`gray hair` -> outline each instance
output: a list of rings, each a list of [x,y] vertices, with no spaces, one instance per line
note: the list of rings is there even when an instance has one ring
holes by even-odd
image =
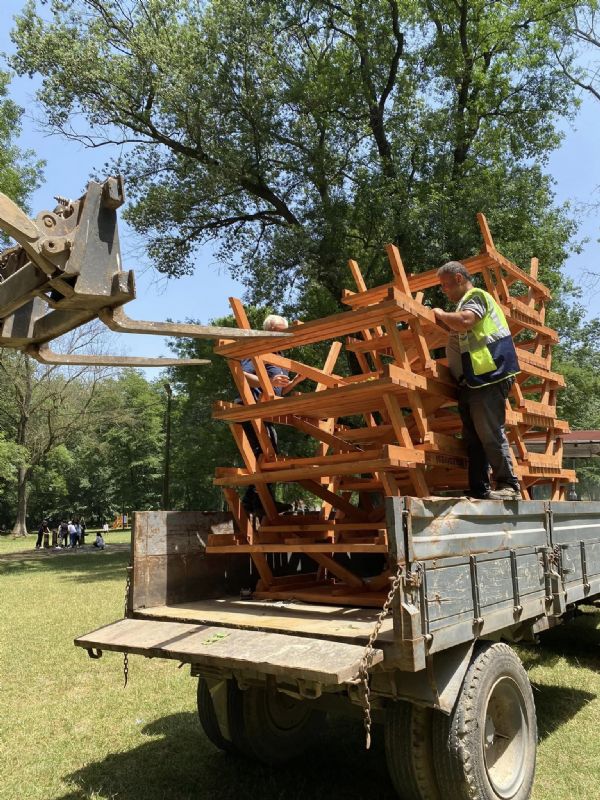
[[[443,275],[461,275],[466,281],[472,282],[472,279],[468,271],[464,266],[464,265],[457,261],[449,261],[442,265],[437,272],[437,276],[440,277]]]
[[[276,326],[287,328],[288,324],[287,320],[283,317],[275,314],[271,314],[266,317],[263,323],[263,330],[267,331],[271,331]]]

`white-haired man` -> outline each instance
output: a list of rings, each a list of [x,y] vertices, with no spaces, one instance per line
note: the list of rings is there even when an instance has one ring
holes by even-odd
[[[514,472],[509,445],[505,431],[506,401],[516,375],[520,370],[513,340],[502,310],[489,293],[473,286],[470,274],[460,262],[449,261],[438,270],[441,289],[451,301],[457,303],[455,311],[447,312],[439,308],[433,309],[438,323],[450,332],[446,353],[450,370],[458,385],[459,411],[463,425],[463,435],[469,458],[469,492],[472,497],[483,499],[521,499],[520,486]],[[490,465],[496,485],[495,490],[491,490],[489,479]]]

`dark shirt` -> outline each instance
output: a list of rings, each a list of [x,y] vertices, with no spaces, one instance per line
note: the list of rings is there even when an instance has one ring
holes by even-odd
[[[289,371],[271,364],[266,363],[265,366],[268,377],[272,380],[273,377],[277,375],[289,376]],[[251,359],[243,359],[241,362],[241,366],[244,372],[252,374],[256,374]],[[259,399],[263,391],[258,387],[250,386],[255,401]],[[274,393],[280,397],[282,394],[283,387],[273,387]]]

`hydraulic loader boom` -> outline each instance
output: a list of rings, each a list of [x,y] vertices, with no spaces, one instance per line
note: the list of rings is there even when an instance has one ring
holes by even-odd
[[[132,270],[123,271],[118,235],[117,210],[125,201],[122,176],[108,177],[103,183],[91,181],[84,195],[76,201],[58,197],[55,211],[42,211],[32,220],[8,197],[0,193],[0,227],[18,243],[0,253],[0,346],[19,349],[44,363],[99,364],[117,366],[136,366],[201,365],[209,362],[197,359],[153,359],[112,356],[68,355],[52,353],[49,342],[97,317],[114,331],[196,338],[219,338],[234,339],[255,336],[273,337],[287,334],[224,327],[137,321],[128,318],[120,307],[135,298],[135,276]]]

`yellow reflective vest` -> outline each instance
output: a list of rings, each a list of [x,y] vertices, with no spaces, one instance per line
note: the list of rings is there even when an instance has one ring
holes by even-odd
[[[471,288],[463,297],[455,310],[461,311],[468,300],[476,296],[485,304],[486,312],[469,331],[459,333],[459,343],[464,381],[470,388],[478,388],[501,381],[520,372],[516,351],[505,317],[500,307],[489,293],[479,288]]]

